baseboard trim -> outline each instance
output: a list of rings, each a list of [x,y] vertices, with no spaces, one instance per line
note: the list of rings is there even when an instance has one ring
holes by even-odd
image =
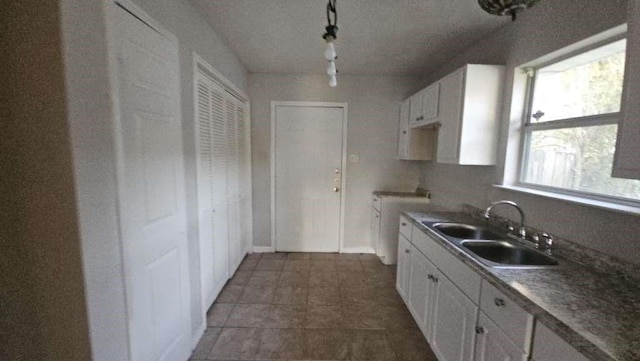
[[[198,344],[204,334],[204,333],[206,329],[206,316],[205,318],[205,322],[201,324],[192,337],[191,352],[193,353],[197,347]]]
[[[340,253],[356,253],[373,254],[375,253],[372,247],[364,246],[366,247],[346,247],[341,250]]]
[[[273,247],[269,246],[254,246],[253,249],[253,253],[271,253],[275,252],[275,249]]]

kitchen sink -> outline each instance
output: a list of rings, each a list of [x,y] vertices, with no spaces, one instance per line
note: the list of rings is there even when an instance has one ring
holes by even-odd
[[[487,228],[479,226],[457,223],[435,223],[433,228],[445,235],[451,237],[468,240],[496,240],[505,239],[506,236],[497,233]]]
[[[557,261],[551,257],[534,249],[518,245],[508,241],[461,241],[461,246],[482,259],[489,261],[498,265],[511,266],[552,266],[559,265]]]

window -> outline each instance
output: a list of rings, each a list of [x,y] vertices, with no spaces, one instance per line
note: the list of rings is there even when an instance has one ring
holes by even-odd
[[[611,173],[615,148],[623,82],[626,40],[622,39],[543,66],[526,70],[529,75],[529,104],[523,129],[523,143],[520,182],[523,186],[590,198],[603,199],[615,202],[637,202],[640,198],[640,181],[612,178]]]

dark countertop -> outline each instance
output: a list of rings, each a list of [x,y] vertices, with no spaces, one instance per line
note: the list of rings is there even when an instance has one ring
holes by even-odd
[[[481,275],[485,279],[534,316],[540,322],[552,330],[592,361],[640,361],[640,287],[627,279],[570,261],[556,255],[560,262],[560,267],[549,269],[498,269],[486,267],[459,250],[435,232],[423,225],[419,221],[451,221],[455,222],[482,223],[481,221],[463,213],[455,212],[404,212],[414,225],[434,238],[439,243]]]

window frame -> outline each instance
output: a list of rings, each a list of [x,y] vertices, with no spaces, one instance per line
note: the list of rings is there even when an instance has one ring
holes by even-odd
[[[531,122],[533,107],[533,96],[536,83],[536,76],[538,70],[562,61],[627,38],[626,31],[568,52],[562,55],[546,59],[538,63],[519,67],[526,76],[526,85],[524,100],[524,106],[519,137],[519,148],[518,161],[515,182],[516,187],[538,191],[547,192],[561,196],[575,197],[590,200],[635,207],[640,207],[640,200],[604,194],[525,182],[523,178],[528,160],[528,151],[532,133],[538,131],[587,127],[592,126],[619,125],[621,117],[621,111],[610,113],[569,118],[536,123]]]

